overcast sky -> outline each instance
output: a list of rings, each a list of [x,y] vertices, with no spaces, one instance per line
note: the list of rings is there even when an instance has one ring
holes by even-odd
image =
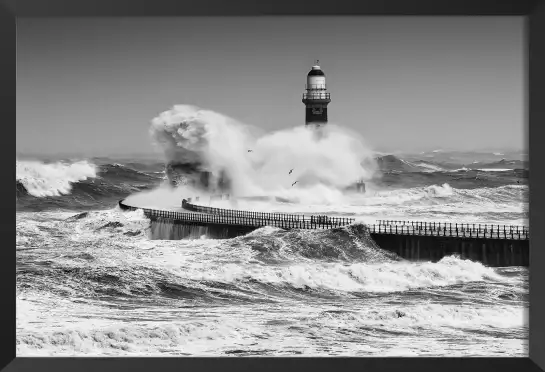
[[[382,150],[415,151],[442,148],[465,150],[498,149],[525,149],[525,85],[524,17],[374,17],[335,17],[97,18],[17,19],[17,152],[39,154],[78,153],[95,156],[152,152],[148,131],[150,119],[175,104],[190,104],[222,113],[240,121],[271,131],[304,124],[304,106],[301,100],[307,74],[316,58],[320,60],[332,101],[329,105],[329,121],[358,130],[372,147]]]

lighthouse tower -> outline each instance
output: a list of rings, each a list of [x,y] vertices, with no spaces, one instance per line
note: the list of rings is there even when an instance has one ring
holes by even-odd
[[[305,121],[307,125],[310,124],[316,124],[318,125],[327,123],[328,119],[327,112],[327,106],[330,102],[330,93],[326,93],[325,73],[320,69],[319,62],[317,59],[316,63],[308,74],[307,77],[306,91],[303,95],[302,101],[305,105],[306,109]]]

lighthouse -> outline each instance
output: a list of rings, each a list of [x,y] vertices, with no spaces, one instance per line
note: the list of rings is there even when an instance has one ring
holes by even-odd
[[[325,75],[320,66],[318,59],[307,76],[306,92],[304,92],[302,101],[305,105],[305,122],[307,125],[312,124],[319,125],[327,123],[328,119],[327,112],[327,106],[330,102],[330,93],[327,93],[326,88]]]

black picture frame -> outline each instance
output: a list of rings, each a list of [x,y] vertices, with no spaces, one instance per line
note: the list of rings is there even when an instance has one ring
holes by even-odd
[[[312,370],[331,370],[340,368],[344,370],[423,371],[481,371],[489,368],[495,371],[534,371],[545,370],[545,304],[544,300],[545,270],[541,268],[545,263],[545,183],[544,179],[545,163],[542,129],[545,124],[545,0],[362,0],[355,2],[318,0],[308,1],[202,0],[195,2],[180,0],[91,0],[87,1],[65,0],[3,0],[0,10],[1,73],[0,88],[1,96],[0,107],[2,131],[0,146],[2,166],[2,196],[4,200],[0,205],[0,240],[2,244],[0,261],[2,325],[1,329],[0,368],[6,371],[38,370],[43,371],[132,371],[209,370],[213,369],[245,371]],[[529,129],[527,135],[530,169],[529,185],[530,189],[530,309],[529,358],[211,358],[16,358],[15,337],[15,249],[9,244],[15,235],[15,214],[12,196],[12,185],[7,183],[7,175],[15,164],[14,137],[16,122],[16,17],[143,16],[202,16],[207,15],[223,16],[238,15],[248,16],[265,15],[507,15],[526,16],[526,44],[528,48],[527,75],[528,86],[527,93]]]

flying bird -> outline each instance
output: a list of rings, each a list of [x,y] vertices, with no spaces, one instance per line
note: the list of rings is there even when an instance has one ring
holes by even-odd
[[[248,152],[252,152],[254,150],[248,150]]]
[[[299,181],[296,181],[292,183],[292,187],[293,186]]]
[[[291,169],[289,172],[290,175],[294,169]]]

